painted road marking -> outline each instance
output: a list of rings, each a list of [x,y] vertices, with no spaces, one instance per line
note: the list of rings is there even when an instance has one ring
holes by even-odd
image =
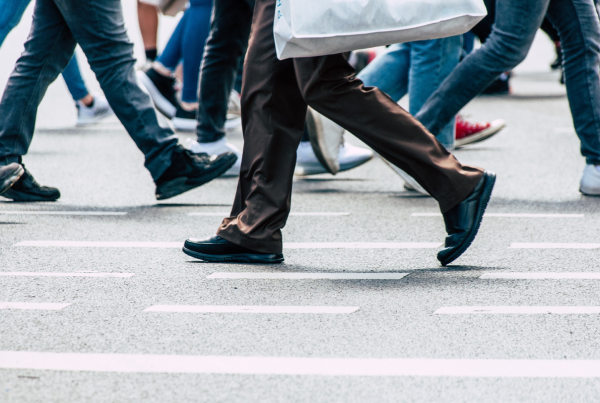
[[[72,272],[62,273],[40,272],[0,272],[0,276],[19,276],[42,277],[107,277],[126,278],[131,277],[135,275],[134,273],[111,273],[89,272]]]
[[[312,243],[284,243],[283,247],[286,249],[428,249],[440,247],[442,244],[438,242],[434,243],[416,242],[401,243],[393,242],[316,242]],[[128,248],[183,248],[183,242],[97,242],[75,241],[22,241],[13,246],[48,247],[88,247],[107,248],[111,247]]]
[[[21,369],[67,371],[85,371],[127,373],[183,373],[208,374],[277,375],[346,376],[392,376],[495,378],[600,378],[600,360],[473,359],[369,358],[332,358],[220,356],[114,354],[66,353],[0,351],[0,369]]]
[[[507,272],[503,273],[486,273],[479,277],[481,279],[533,279],[531,280],[540,279],[600,279],[600,273],[584,272],[575,273],[575,272],[560,273],[544,272],[527,273],[517,272]]]
[[[585,214],[544,214],[514,213],[485,213],[484,216],[487,217],[496,217],[519,218],[583,218]],[[412,213],[411,216],[418,217],[440,217],[443,215],[440,213]]]
[[[351,214],[348,212],[292,212],[289,216],[348,216]],[[187,214],[190,216],[210,216],[229,217],[230,213],[228,212],[194,212]]]
[[[600,248],[600,243],[512,243],[510,248],[517,249],[593,249]]]
[[[360,307],[313,306],[205,306],[183,305],[155,305],[144,310],[144,312],[178,312],[201,313],[296,313],[319,314],[349,314],[357,311]]]
[[[126,212],[108,212],[86,211],[4,211],[0,210],[0,214],[15,215],[62,215],[101,216],[123,216],[129,214]]]
[[[9,309],[32,310],[60,310],[72,304],[68,303],[32,303],[10,302],[0,302],[0,309]]]
[[[457,307],[444,307],[437,310],[434,314],[596,314],[600,313],[600,306],[459,306]]]
[[[398,280],[408,275],[410,273],[268,273],[252,272],[240,273],[218,272],[205,277],[211,279],[301,279],[329,279],[352,280]]]

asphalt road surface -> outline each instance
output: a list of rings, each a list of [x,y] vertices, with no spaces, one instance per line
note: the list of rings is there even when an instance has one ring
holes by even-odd
[[[0,203],[0,402],[564,402],[596,402],[600,393],[599,253],[600,199],[580,195],[577,184],[584,166],[563,89],[543,59],[537,73],[523,71],[513,81],[515,96],[478,98],[463,111],[472,120],[506,119],[508,128],[489,141],[455,152],[460,160],[498,173],[496,188],[478,237],[467,253],[449,267],[441,268],[434,256],[446,233],[435,201],[404,190],[400,179],[378,158],[357,169],[334,176],[324,175],[294,180],[292,214],[284,230],[285,263],[276,266],[202,263],[183,254],[179,248],[186,238],[212,235],[232,203],[237,179],[220,179],[164,203],[155,202],[153,181],[143,167],[143,157],[115,118],[85,129],[76,129],[49,114],[43,115],[25,164],[40,183],[59,187],[63,196],[57,203]],[[50,92],[44,101],[47,108],[72,108],[60,92]],[[230,140],[241,147],[241,132],[233,132]],[[348,141],[359,146],[361,142],[348,135]]]

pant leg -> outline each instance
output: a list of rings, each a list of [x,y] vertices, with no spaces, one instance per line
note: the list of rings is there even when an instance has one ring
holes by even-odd
[[[376,87],[389,96],[397,103],[401,98],[408,93],[410,63],[411,43],[404,43],[392,45],[382,54],[378,56],[357,75],[366,87]]]
[[[244,145],[238,186],[230,218],[224,219],[217,233],[222,237],[236,244],[264,253],[280,253],[282,249],[281,229],[285,225],[290,209],[293,175],[296,159],[296,151],[302,137],[307,109],[298,87],[295,75],[293,59],[278,60],[274,46],[273,27],[275,0],[257,0],[254,13],[251,38],[244,66],[241,106],[244,137]]]
[[[409,79],[409,113],[414,116],[421,108],[427,99],[435,92],[442,82],[454,69],[458,65],[462,50],[462,42],[461,35],[433,40],[418,41],[411,43],[411,57]],[[437,140],[441,142],[447,149],[453,149],[455,141],[455,122],[453,118],[436,136]]]
[[[231,217],[224,219],[217,234],[232,242],[262,252],[278,252],[282,251],[281,232],[289,213],[292,180],[295,164],[295,151],[302,136],[307,103],[319,112],[354,134],[387,159],[407,172],[417,180],[439,201],[442,211],[448,211],[470,194],[483,175],[480,169],[461,165],[424,127],[386,95],[375,88],[365,88],[360,80],[353,78],[355,73],[343,55],[277,60],[272,32],[276,0],[257,0],[250,46],[246,60],[242,93],[242,114],[245,140],[240,179]]]
[[[156,112],[149,96],[138,85],[133,54],[133,45],[129,40],[124,22],[120,0],[54,0],[72,31],[75,38],[85,53],[92,68],[111,107],[145,157],[145,165],[155,181],[163,174],[171,164],[171,155],[178,142],[173,132],[167,125],[161,126]]]
[[[0,47],[12,29],[18,25],[23,15],[31,0],[0,0]]]
[[[83,80],[80,72],[76,55],[74,54],[66,68],[63,70],[62,74],[69,91],[74,100],[77,101],[87,96],[89,92]]]
[[[498,0],[496,6],[496,18],[492,33],[488,39],[481,48],[473,52],[464,59],[443,82],[436,92],[430,97],[416,116],[431,133],[438,134],[464,106],[480,93],[495,79],[502,73],[513,69],[525,58],[537,31],[547,11],[549,0],[524,1],[520,0]]]
[[[26,155],[33,136],[38,107],[48,87],[64,69],[72,57],[76,42],[70,30],[53,0],[36,0],[31,30],[28,38],[24,45],[25,50],[17,61],[14,69],[6,85],[0,105],[0,166],[19,161],[21,156]]]
[[[548,11],[548,17],[559,33],[563,52],[564,68],[568,99],[576,132],[581,142],[581,153],[586,159],[587,164],[593,164],[600,165],[600,81],[598,70],[600,63],[599,55],[600,49],[600,28],[596,11],[592,0],[551,0]]]
[[[165,67],[174,72],[182,58],[182,47],[183,37],[189,17],[189,9],[184,12],[184,13],[170,37],[166,45],[161,54],[156,60]]]
[[[188,23],[185,28],[182,44],[183,64],[183,80],[182,101],[190,103],[198,102],[198,88],[200,69],[205,46],[209,32],[212,7],[212,0],[191,0],[188,12],[190,15]]]
[[[199,93],[199,105],[197,134],[199,142],[213,142],[225,137],[225,125],[229,98],[240,61],[248,45],[248,41],[252,20],[253,10],[246,0],[215,0],[213,10],[210,33],[206,45],[200,74]]]

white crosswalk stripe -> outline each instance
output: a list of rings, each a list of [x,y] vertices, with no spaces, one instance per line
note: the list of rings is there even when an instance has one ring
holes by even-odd
[[[441,243],[437,242],[314,242],[304,243],[292,242],[283,244],[284,249],[429,249],[441,247]],[[118,248],[183,248],[183,242],[104,242],[79,241],[22,241],[13,246],[26,247],[73,247]]]
[[[310,314],[349,314],[357,311],[360,307],[346,307],[324,306],[205,306],[183,305],[155,305],[144,310],[144,312],[178,312],[201,313],[267,313],[271,314],[280,313],[282,314],[289,313],[295,314],[299,313]]]
[[[69,303],[37,303],[15,302],[0,302],[0,309],[5,309],[28,310],[60,310],[72,304]]]
[[[512,243],[509,248],[516,249],[595,249],[600,248],[600,243]]]
[[[57,272],[0,272],[0,276],[7,277],[14,277],[12,276],[21,277],[19,276],[26,277],[94,277],[119,278],[127,278],[131,277],[135,275],[134,273],[111,273],[89,272],[65,272],[63,273]]]
[[[600,313],[600,306],[458,306],[456,307],[444,307],[435,311],[435,314],[596,314]]]
[[[317,279],[322,279],[357,280],[398,280],[403,278],[410,273],[288,273],[262,273],[250,272],[240,273],[218,272],[207,276],[208,279],[290,279],[294,280]]]
[[[126,212],[121,212],[87,211],[24,211],[13,210],[15,211],[0,210],[0,215],[49,215],[70,216],[68,215],[77,216],[123,216],[129,214]]]
[[[279,375],[340,376],[433,377],[502,378],[600,378],[600,360],[540,359],[446,359],[400,358],[325,358],[230,356],[151,355],[131,354],[56,353],[46,352],[0,351],[0,368],[65,371],[84,371],[130,373],[181,373],[204,374]]]
[[[547,214],[525,213],[485,213],[484,216],[487,217],[519,218],[583,218],[585,214]],[[411,216],[416,217],[440,217],[443,215],[440,213],[412,213]]]
[[[504,273],[485,273],[478,278],[483,279],[522,279],[526,280],[529,279],[533,280],[554,279],[578,279],[582,280],[589,279],[600,279],[600,273],[588,272],[583,273],[571,272],[554,273],[550,272],[506,272]]]
[[[289,216],[348,216],[351,214],[348,212],[291,212]],[[190,216],[211,216],[224,217],[228,217],[230,213],[228,212],[193,212],[188,214]]]

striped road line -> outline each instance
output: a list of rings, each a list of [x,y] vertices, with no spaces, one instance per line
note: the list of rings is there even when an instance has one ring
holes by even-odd
[[[60,310],[72,304],[68,303],[35,303],[13,302],[0,302],[0,309],[7,309],[30,310]]]
[[[585,214],[541,214],[519,213],[485,213],[484,216],[487,217],[494,217],[517,218],[583,218]],[[416,217],[440,217],[443,215],[440,213],[412,213],[411,216]]]
[[[205,374],[282,375],[335,376],[439,377],[494,378],[600,378],[600,360],[576,360],[496,359],[433,359],[411,358],[334,358],[288,357],[224,356],[113,354],[32,352],[18,351],[0,351],[0,368],[7,369],[49,370],[60,371],[84,371],[126,373],[182,373]]]
[[[590,272],[562,272],[558,273],[548,272],[536,272],[532,273],[522,272],[505,272],[503,273],[486,273],[479,277],[481,279],[522,279],[526,280],[529,279],[533,280],[556,279],[577,279],[581,280],[594,279],[600,279],[600,273]]]
[[[348,216],[351,214],[348,212],[291,212],[289,216]],[[190,216],[212,216],[225,217],[229,217],[230,213],[228,212],[193,212],[188,214]]]
[[[271,314],[278,313],[290,313],[294,314],[298,313],[309,314],[348,314],[358,311],[359,307],[320,306],[220,306],[205,306],[183,305],[155,305],[144,310],[144,312],[177,312],[200,313],[267,313]]]
[[[63,215],[86,216],[123,216],[129,214],[126,212],[111,212],[89,211],[4,211],[0,210],[0,215],[4,214],[5,215]]]
[[[0,276],[15,276],[38,277],[96,277],[127,278],[132,277],[136,274],[132,273],[111,273],[89,272],[65,272],[61,273],[57,272],[0,272]]]
[[[516,249],[595,249],[600,248],[600,243],[512,243],[509,248]]]
[[[407,242],[403,243],[393,242],[313,242],[311,243],[284,243],[283,247],[286,249],[429,249],[441,247],[441,242],[430,243],[424,242]],[[103,248],[183,248],[183,242],[98,242],[76,241],[22,241],[13,246],[28,247],[80,247]]]
[[[456,307],[443,307],[434,312],[436,314],[524,314],[528,315],[533,314],[600,314],[600,306],[458,306]]]
[[[288,272],[284,273],[272,273],[250,272],[241,273],[217,272],[206,277],[209,279],[290,279],[294,280],[315,279],[328,279],[351,280],[398,280],[408,275],[410,273],[298,273],[300,272],[292,273]]]

